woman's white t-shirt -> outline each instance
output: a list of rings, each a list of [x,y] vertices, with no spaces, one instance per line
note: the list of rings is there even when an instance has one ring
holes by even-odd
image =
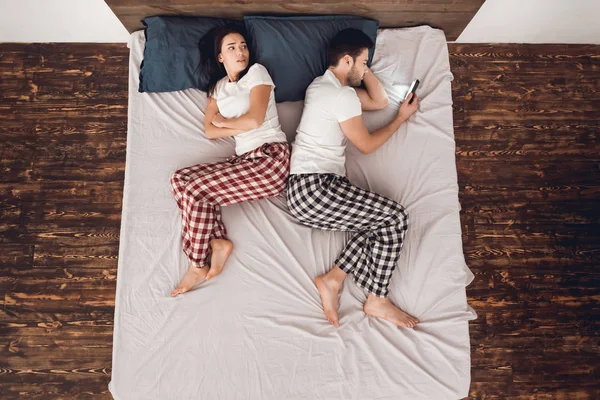
[[[347,140],[340,126],[341,122],[362,114],[360,99],[352,87],[342,85],[332,71],[328,69],[323,75],[316,78],[307,89],[302,117],[292,149],[290,174],[330,173],[345,176],[345,152]]]
[[[274,93],[275,86],[266,68],[260,64],[256,63],[249,68],[245,76],[236,82],[230,82],[227,76],[217,82],[213,96],[215,98],[220,114],[226,119],[236,118],[247,113],[250,108],[250,92],[253,87],[260,85],[271,85],[271,90],[268,105],[263,124],[257,128],[234,136],[236,147],[235,151],[237,155],[241,155],[259,147],[266,143],[281,142],[286,142],[286,137],[281,128],[278,117]]]

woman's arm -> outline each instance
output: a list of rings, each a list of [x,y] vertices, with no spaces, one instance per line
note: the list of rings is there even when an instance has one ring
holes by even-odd
[[[217,116],[221,116],[218,113],[218,107],[216,101],[213,97],[209,97],[204,123],[205,133],[208,138],[213,139],[228,137],[234,136],[243,132],[242,130],[231,129],[217,126],[212,122],[216,122],[218,125],[218,120]],[[217,119],[217,121],[213,120]]]
[[[262,84],[253,87],[250,92],[250,108],[248,112],[236,118],[224,119],[221,115],[217,116],[217,122],[225,128],[234,129],[246,132],[260,127],[264,122],[272,87],[273,86]]]

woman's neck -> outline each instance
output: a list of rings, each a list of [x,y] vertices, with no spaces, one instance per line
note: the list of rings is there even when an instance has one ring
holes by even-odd
[[[230,82],[237,82],[239,74],[240,73],[234,74],[236,75],[232,75],[228,72],[227,71],[227,75]]]

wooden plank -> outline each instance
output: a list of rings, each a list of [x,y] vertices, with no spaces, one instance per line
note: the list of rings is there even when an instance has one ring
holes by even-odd
[[[128,50],[124,44],[0,44],[0,151],[2,172],[0,187],[0,340],[7,345],[1,350],[0,385],[3,399],[46,399],[51,398],[110,399],[107,387],[110,378],[114,301],[126,140],[127,112]]]
[[[388,7],[397,7],[408,11],[423,10],[432,11],[442,9],[445,11],[477,11],[483,2],[476,0],[421,0],[417,2],[400,0],[377,0],[375,3]],[[148,0],[143,3],[148,6],[157,7],[195,7],[203,1],[178,0]],[[329,5],[333,7],[347,2],[344,0],[313,0],[308,2],[303,0],[291,0],[285,2],[284,6],[296,6],[318,4]],[[230,7],[252,3],[257,6],[264,4],[268,4],[279,5],[282,1],[278,0],[241,1],[237,0],[224,0],[221,3]],[[134,6],[140,3],[134,0],[109,0],[110,5],[127,6]],[[373,3],[367,0],[358,0],[354,2],[357,5]],[[204,2],[204,5],[209,4],[208,0]]]
[[[467,291],[471,305],[479,314],[479,319],[470,323],[472,338],[472,398],[567,399],[592,399],[598,396],[597,370],[600,311],[600,225],[600,190],[597,176],[600,164],[599,111],[600,52],[598,46],[537,45],[471,45],[449,44],[454,82],[456,153],[462,212],[463,240],[466,259],[476,278]]]
[[[4,368],[2,372],[2,379],[6,382],[3,386],[3,397],[8,400],[28,398],[36,400],[59,399],[105,400],[113,400],[108,390],[108,383],[110,379],[110,369],[100,368],[76,369],[14,369]]]
[[[444,30],[449,40],[455,40],[482,5],[484,0],[428,0],[415,2],[410,0],[361,0],[350,2],[339,0],[288,1],[284,2],[276,0],[242,1],[227,0],[217,3],[206,0],[187,1],[175,0],[154,0],[146,1],[142,4],[131,0],[107,0],[106,2],[128,30],[132,32],[143,28],[140,21],[147,16],[164,15],[206,16],[239,19],[247,15],[330,15],[334,14],[357,15],[379,20],[382,28],[413,26],[427,24]]]

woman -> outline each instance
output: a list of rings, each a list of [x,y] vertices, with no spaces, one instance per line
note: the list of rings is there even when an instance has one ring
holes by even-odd
[[[183,249],[190,261],[189,268],[178,287],[170,295],[175,296],[187,292],[198,282],[211,279],[220,273],[233,248],[233,243],[227,239],[227,233],[221,219],[220,206],[272,197],[283,191],[288,176],[290,152],[288,143],[279,123],[274,95],[274,85],[267,70],[260,64],[250,62],[250,56],[246,40],[240,32],[229,28],[220,28],[214,31],[214,58],[210,60],[212,66],[207,66],[210,74],[208,93],[209,98],[204,124],[206,136],[211,139],[234,137],[236,146],[236,155],[226,161],[192,166],[176,171],[171,178],[172,189],[182,215],[182,233]]]

